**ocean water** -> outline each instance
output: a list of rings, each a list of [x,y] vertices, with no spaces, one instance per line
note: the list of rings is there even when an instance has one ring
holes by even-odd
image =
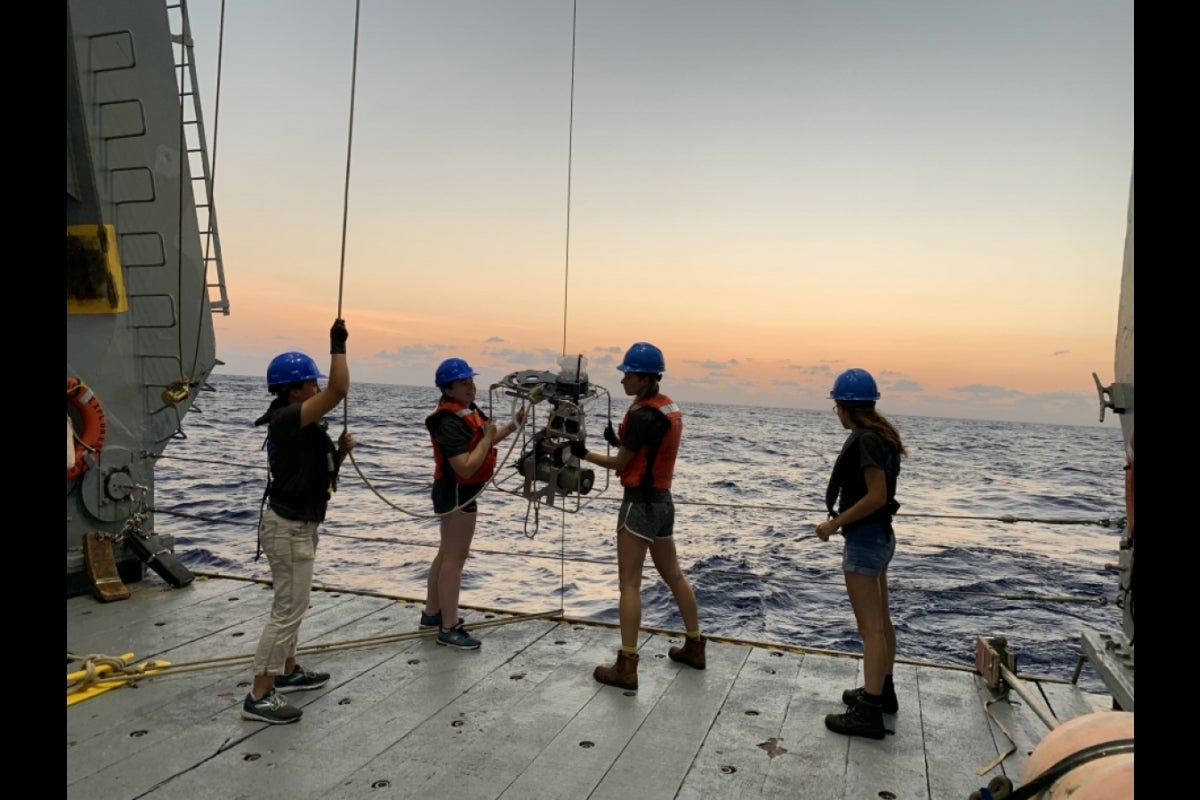
[[[1022,673],[1069,679],[1076,667],[1082,630],[1120,631],[1116,563],[1124,511],[1121,433],[1117,425],[1070,426],[891,416],[910,450],[898,482],[897,553],[888,571],[899,658],[971,666],[976,635],[1006,636]],[[813,531],[826,516],[822,495],[845,434],[833,412],[682,403],[685,430],[673,488],[677,504],[676,542],[680,560],[696,591],[704,630],[712,635],[851,652],[862,652],[842,580],[840,539],[820,543]],[[334,437],[346,425],[357,441],[321,531],[315,583],[423,601],[428,564],[436,551],[439,530],[429,500],[433,456],[423,420],[437,402],[435,388],[355,383],[345,409],[339,407],[328,419]],[[482,496],[473,550],[463,577],[462,605],[530,613],[562,609],[568,617],[616,623],[618,594],[614,530],[621,489],[614,477],[600,469],[591,494],[530,505],[515,466],[525,443],[518,435],[501,442],[497,485]],[[265,430],[252,425],[271,401],[258,377],[215,375],[183,421],[183,438],[172,441],[157,466],[155,529],[174,536],[180,560],[195,571],[268,579],[267,559],[255,560],[256,524],[266,479]],[[683,629],[672,598],[647,560],[643,594],[643,626]],[[601,430],[610,413],[618,421],[629,403],[615,382],[587,405],[590,448],[604,449]],[[479,403],[503,423],[513,415],[512,399],[481,387]],[[1105,692],[1095,673],[1085,666],[1079,684],[1088,691]],[[534,408],[538,425],[545,423],[546,403]]]

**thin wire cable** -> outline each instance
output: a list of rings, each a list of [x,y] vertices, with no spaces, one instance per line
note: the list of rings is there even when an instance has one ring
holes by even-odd
[[[182,253],[184,244],[182,233],[183,229],[183,215],[185,192],[185,165],[188,159],[185,122],[185,105],[187,94],[186,68],[188,63],[188,43],[190,34],[186,0],[180,1],[181,22],[181,35],[178,84],[180,89],[179,98],[179,148],[177,215],[177,245],[176,249],[177,267],[176,279],[177,283],[176,298],[184,298],[183,285]],[[182,314],[176,332],[177,356],[181,370],[183,369]]]
[[[571,204],[572,194],[574,105],[576,54],[577,18],[577,0],[574,0],[572,14],[572,32],[569,106],[568,149],[566,184],[566,223],[564,265],[563,333],[562,355],[567,353],[567,329],[570,263]]]
[[[1010,514],[992,515],[944,514],[900,511],[896,514],[896,518],[1002,522],[1006,524],[1027,523],[1053,525],[1097,526],[1107,528],[1123,528],[1127,526],[1127,517],[1103,517],[1096,519],[1027,517]],[[786,506],[691,500],[676,497],[673,501],[676,505],[804,514],[826,514],[827,510],[822,507]],[[245,469],[267,469],[266,465],[176,456],[165,453],[151,456],[156,460],[171,459]],[[429,481],[392,478],[385,482],[406,484],[426,489],[431,485]],[[387,504],[398,510],[403,510],[389,502],[375,491],[374,485],[360,472],[365,484]],[[620,503],[621,497],[602,497],[596,496],[590,502]],[[497,485],[493,481],[488,484],[487,491],[495,490],[505,494],[515,494]],[[163,513],[171,513],[171,509],[159,509]],[[221,521],[213,517],[210,521]]]
[[[566,511],[563,510],[558,554],[524,551],[496,550],[472,546],[472,553],[476,555],[489,555],[528,560],[556,560],[560,566],[560,605],[565,608],[565,566],[567,562],[616,568],[616,560],[566,555],[565,543]],[[1023,594],[1011,592],[986,592],[970,590],[928,588],[915,586],[889,585],[889,591],[964,596],[1020,601],[1106,605],[1112,602],[1106,597],[1090,598],[1065,595]],[[843,581],[828,581],[802,576],[796,577],[770,572],[741,571],[692,567],[683,569],[687,575],[702,575],[787,584],[843,586]],[[370,543],[437,549],[439,544],[391,537],[362,536],[322,530],[322,537]],[[153,512],[219,524],[257,528],[257,521],[224,520],[167,509],[149,509]],[[801,542],[817,538],[814,534],[797,537],[795,541]],[[424,518],[435,518],[440,515],[412,515]]]
[[[215,181],[220,113],[221,88],[223,65],[223,44],[225,21],[225,0],[222,0],[219,21],[217,66],[214,102],[212,153],[206,191],[208,204],[207,212],[208,234],[205,238],[204,251],[202,261],[202,272],[201,289],[206,294],[208,290],[208,272],[211,249],[214,237],[215,195]],[[203,304],[197,320],[197,330],[192,361],[192,373],[187,376],[189,387],[195,383],[202,337],[203,321]],[[188,16],[186,10],[186,0],[180,0],[184,21],[185,47],[190,41]],[[198,87],[192,85],[192,91],[198,94]]]

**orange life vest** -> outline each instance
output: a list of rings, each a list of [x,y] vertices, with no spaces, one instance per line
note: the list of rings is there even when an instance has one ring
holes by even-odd
[[[426,425],[429,430],[434,451],[435,465],[434,480],[440,480],[448,469],[460,484],[480,484],[490,479],[494,471],[497,458],[497,448],[492,447],[479,468],[469,476],[463,477],[448,464],[437,441],[433,434],[433,422],[439,414],[452,413],[465,423],[470,429],[472,434],[467,446],[467,453],[471,452],[483,438],[487,420],[475,404],[469,407],[444,397],[439,403],[436,411],[426,419]]]
[[[623,442],[631,415],[641,407],[653,408],[663,414],[669,424],[667,431],[657,445],[644,445],[637,450],[634,456],[624,469],[617,472],[623,488],[649,488],[662,490],[671,488],[674,466],[682,435],[682,412],[667,395],[659,394],[633,404],[621,422],[618,435]]]

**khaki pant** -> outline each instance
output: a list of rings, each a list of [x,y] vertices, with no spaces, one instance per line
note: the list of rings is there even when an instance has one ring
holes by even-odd
[[[318,542],[317,523],[288,520],[278,515],[268,506],[264,511],[260,531],[262,549],[268,558],[274,586],[274,597],[270,618],[259,641],[254,662],[254,675],[279,675],[284,673],[286,660],[295,656],[300,625],[309,604],[315,557]]]

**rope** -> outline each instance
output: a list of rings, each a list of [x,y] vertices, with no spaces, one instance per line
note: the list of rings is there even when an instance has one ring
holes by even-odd
[[[152,661],[139,668],[118,659],[114,665],[126,672],[122,676],[98,677],[93,683],[136,681],[141,678],[229,666],[253,662],[253,654],[232,656],[157,666]],[[509,610],[472,606],[466,606],[473,611],[506,615],[504,619],[490,620],[470,624],[472,629],[495,627],[525,621],[543,619],[562,624],[617,629],[620,624],[566,616],[562,608],[550,611],[516,614]],[[434,635],[433,630],[409,632],[298,647],[297,656],[375,646]],[[801,654],[827,655],[855,659],[863,658],[860,653],[706,634],[706,638],[713,642]],[[313,590],[373,597],[414,604],[418,601],[389,594],[323,585],[314,585]],[[975,673],[975,666],[897,657],[896,663],[922,667],[932,667]],[[269,585],[271,581],[217,573],[197,572],[198,577]],[[1017,674],[1023,680],[1067,685],[1073,682],[1051,676]],[[659,636],[682,637],[683,632],[665,628],[643,627],[640,631]],[[68,652],[68,662],[82,660]],[[93,659],[113,659],[109,656],[87,656]]]
[[[337,311],[337,318],[341,319],[343,315],[344,291],[346,264],[346,251],[348,236],[348,222],[350,183],[352,168],[353,141],[361,17],[361,0],[356,0],[355,11],[350,100],[344,185]],[[458,511],[476,500],[487,487],[486,482],[475,495],[450,511],[439,514],[425,514],[414,512],[396,504],[381,494],[363,472],[351,450],[347,454],[353,467],[365,486],[389,507],[413,517],[425,519],[439,518]],[[343,404],[343,434],[349,432],[349,403],[346,399]],[[505,457],[505,463],[517,440],[516,436]]]
[[[343,206],[337,317],[342,318],[346,244],[347,238],[349,193],[352,156],[352,151],[358,56],[361,0],[356,0],[355,9],[354,35],[350,100]]]
[[[102,666],[109,668],[106,672],[124,675],[144,671],[145,668],[128,664],[125,658],[100,654],[94,654],[86,656],[77,656],[67,652],[68,663],[81,662],[83,675],[74,681],[68,681],[67,689],[68,693],[80,690],[103,680]]]
[[[156,677],[254,663],[255,653],[243,654],[171,664],[159,664],[153,660],[142,665],[127,664],[122,658],[103,655],[76,656],[67,652],[68,662],[83,660],[86,675],[76,681],[68,682],[67,693],[81,691],[92,686],[110,683],[132,683],[147,677]],[[415,631],[297,647],[297,656],[364,648],[435,636],[437,629],[425,631]],[[531,620],[559,618],[562,613],[562,608],[551,611],[513,615],[504,619],[488,620],[471,624],[472,630],[495,627]],[[107,674],[98,674],[96,668],[102,665],[110,666],[112,670]]]
[[[478,491],[471,497],[450,510],[442,513],[426,513],[413,511],[396,504],[380,493],[362,471],[354,457],[352,451],[348,454],[351,462],[363,483],[377,498],[390,507],[409,516],[420,519],[439,519],[454,513],[476,501],[490,486],[501,492],[513,494],[497,484],[495,476],[499,474],[507,463],[517,443],[523,439],[524,429],[515,430],[511,436],[512,440],[504,456],[495,466],[491,477],[481,485]],[[425,482],[425,486],[432,485]]]

